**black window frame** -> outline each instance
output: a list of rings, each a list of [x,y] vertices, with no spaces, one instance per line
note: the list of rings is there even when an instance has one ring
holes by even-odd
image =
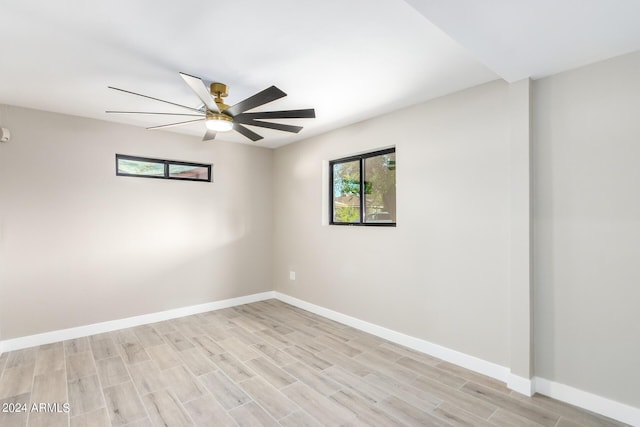
[[[182,161],[170,160],[144,157],[138,156],[119,154],[116,153],[115,157],[116,173],[117,176],[121,176],[145,178],[164,179],[182,181],[205,182],[213,182],[212,171],[212,164],[199,163]],[[127,173],[119,171],[118,163],[120,159],[124,160],[128,160],[148,162],[164,164],[164,176],[159,176]],[[170,176],[169,171],[170,165],[189,166],[203,168],[207,168],[208,174],[208,179],[184,178]]]
[[[392,153],[396,153],[396,147],[369,152],[329,161],[329,224],[341,226],[360,226],[383,227],[396,227],[397,222],[365,222],[365,199],[364,195],[365,187],[365,160],[369,158]],[[334,201],[335,197],[334,178],[334,165],[342,163],[357,161],[359,161],[360,173],[360,181],[359,185],[360,193],[360,215],[359,222],[334,222]]]

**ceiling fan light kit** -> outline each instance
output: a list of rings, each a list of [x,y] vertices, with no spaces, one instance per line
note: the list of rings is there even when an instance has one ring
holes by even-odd
[[[208,112],[206,118],[206,125],[207,129],[214,131],[225,132],[233,130],[233,119],[230,117],[220,113],[212,113]]]
[[[182,113],[126,111],[106,111],[106,113],[129,114],[162,115],[189,116],[200,118],[146,128],[150,130],[180,126],[196,122],[204,121],[207,129],[202,141],[213,140],[218,132],[225,132],[234,130],[253,141],[257,141],[264,138],[244,125],[260,127],[294,133],[300,132],[303,127],[264,121],[264,119],[282,119],[315,118],[315,109],[251,112],[247,111],[284,97],[286,94],[274,85],[232,106],[225,104],[222,98],[228,97],[228,87],[221,83],[211,83],[208,90],[202,79],[183,73],[179,73],[185,82],[201,100],[204,105],[199,109],[109,86],[111,89],[179,107],[190,111],[190,114]]]

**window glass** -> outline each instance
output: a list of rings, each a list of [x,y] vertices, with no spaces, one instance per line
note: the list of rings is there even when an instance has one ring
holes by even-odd
[[[348,223],[360,222],[361,203],[360,192],[360,164],[358,160],[349,162],[339,163],[333,165],[333,210],[334,214],[333,219],[334,222]]]
[[[376,156],[370,157],[364,159],[364,168],[365,222],[370,223],[393,223],[396,221],[395,214],[396,198],[395,153],[389,153]]]
[[[188,165],[169,164],[169,177],[174,178],[185,179],[204,180],[208,180],[209,170],[207,167]]]
[[[164,171],[165,166],[163,162],[156,162],[139,160],[129,159],[118,159],[118,173],[126,174],[163,177],[165,172]]]

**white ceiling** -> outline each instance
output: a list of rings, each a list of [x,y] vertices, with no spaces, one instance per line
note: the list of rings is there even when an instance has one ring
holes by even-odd
[[[316,107],[317,119],[284,120],[305,127],[299,135],[263,129],[254,129],[266,138],[257,144],[273,148],[387,112],[499,78],[511,81],[530,76],[537,77],[640,49],[639,0],[405,0],[327,0],[307,3],[294,0],[183,0],[176,2],[141,0],[88,1],[0,0],[0,103],[145,126],[172,122],[148,116],[106,115],[105,110],[176,111],[162,104],[110,90],[109,85],[198,108],[200,102],[178,75],[179,71],[227,84],[231,90],[227,103],[231,105],[273,84],[290,95],[258,109],[267,111]],[[205,132],[203,123],[170,130],[200,136]],[[222,135],[228,141],[249,142],[233,131]]]

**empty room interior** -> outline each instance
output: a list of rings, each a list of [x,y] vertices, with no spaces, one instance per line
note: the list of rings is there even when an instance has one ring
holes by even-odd
[[[402,426],[640,426],[640,3],[635,0],[483,0],[232,1],[124,2],[26,0],[0,3],[0,426]]]

